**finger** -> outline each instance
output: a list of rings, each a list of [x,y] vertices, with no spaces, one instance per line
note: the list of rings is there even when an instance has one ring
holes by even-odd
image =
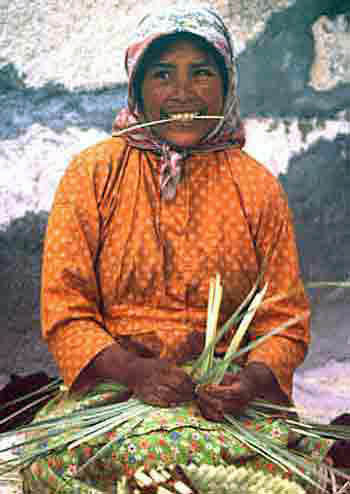
[[[220,384],[224,386],[228,386],[232,385],[232,384],[240,381],[239,376],[235,374],[231,373],[226,373],[223,378]]]
[[[207,388],[203,389],[199,388],[197,391],[197,395],[199,400],[204,406],[221,408],[221,414],[236,414],[240,413],[244,409],[245,409],[249,402],[245,395],[239,394],[233,393],[235,394],[230,393],[226,394],[225,392],[210,389],[210,393],[206,391]]]
[[[137,397],[142,401],[150,405],[162,407],[169,407],[176,402],[175,397],[171,394],[169,394],[169,389],[163,389],[158,386],[156,390],[155,388],[149,389],[142,389],[138,394],[137,392]]]
[[[197,401],[204,407],[214,411],[219,411],[223,410],[222,403],[222,401],[217,399],[209,394],[202,390],[200,390],[197,394]]]
[[[176,406],[187,401],[192,401],[194,398],[194,392],[185,393],[181,390],[172,388],[168,383],[150,383],[141,387],[136,394],[143,401],[149,404],[165,407]]]
[[[194,398],[195,384],[188,375],[184,373],[183,375],[168,376],[164,381],[164,385],[168,384],[169,388],[180,395],[187,399],[190,398]]]
[[[235,415],[242,413],[245,408],[246,408],[248,404],[246,401],[241,400],[237,400],[235,401],[229,401],[223,402],[224,413],[226,414],[230,414]]]
[[[213,385],[209,385],[204,387],[199,387],[198,394],[205,394],[215,399],[220,400],[231,400],[240,399],[242,392],[242,387],[239,385],[229,386]]]
[[[198,405],[202,415],[208,420],[217,422],[219,421],[223,421],[224,419],[224,412],[219,402],[199,399],[198,401]]]
[[[194,399],[195,397],[195,385],[191,379],[189,378],[188,378],[179,386],[178,390],[184,397]]]

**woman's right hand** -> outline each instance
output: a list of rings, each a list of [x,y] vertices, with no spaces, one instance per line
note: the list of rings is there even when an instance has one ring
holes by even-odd
[[[165,407],[177,406],[182,403],[195,399],[194,391],[195,385],[190,377],[184,370],[168,361],[163,359],[149,358],[140,358],[136,365],[138,369],[137,373],[138,377],[137,382],[131,385],[135,395],[141,400],[149,404]]]
[[[146,403],[162,407],[169,407],[178,405],[195,399],[194,391],[195,385],[189,375],[183,370],[168,360],[156,358],[147,358],[139,357],[132,353],[123,349],[117,342],[98,354],[94,359],[82,373],[79,380],[82,381],[88,376],[89,382],[92,379],[96,381],[103,379],[112,380],[126,386],[133,392],[134,396],[138,398]]]

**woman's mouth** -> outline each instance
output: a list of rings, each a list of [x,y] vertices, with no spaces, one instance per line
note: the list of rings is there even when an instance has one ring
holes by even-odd
[[[199,112],[189,113],[185,112],[187,113],[180,113],[170,114],[170,118],[177,120],[181,122],[186,122],[191,121],[195,119],[195,117],[199,116],[200,114]]]
[[[180,123],[187,123],[192,121],[197,117],[202,115],[206,113],[204,111],[188,112],[169,112],[161,111],[160,113],[160,117],[162,118],[174,120]]]

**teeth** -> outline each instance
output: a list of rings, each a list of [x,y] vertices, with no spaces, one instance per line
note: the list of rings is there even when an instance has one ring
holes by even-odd
[[[195,112],[197,113],[183,113],[173,114],[172,113],[171,118],[175,120],[185,121],[189,121],[193,120],[196,116],[199,116],[199,112]]]

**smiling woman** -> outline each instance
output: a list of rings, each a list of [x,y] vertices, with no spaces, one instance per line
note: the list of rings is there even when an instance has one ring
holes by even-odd
[[[105,431],[75,447],[58,450],[56,437],[47,437],[47,448],[57,448],[48,458],[40,456],[23,472],[27,493],[115,493],[117,482],[123,472],[130,478],[137,469],[193,462],[217,465],[236,463],[293,476],[292,470],[284,471],[238,439],[223,422],[228,414],[237,416],[243,428],[263,432],[268,444],[291,445],[288,427],[281,418],[250,420],[242,413],[255,398],[263,398],[279,404],[290,404],[294,369],[303,361],[309,342],[309,307],[299,272],[298,259],[290,213],[282,188],[269,171],[241,150],[245,140],[236,95],[236,74],[232,40],[222,20],[212,9],[191,4],[166,8],[160,13],[143,18],[125,55],[129,82],[128,106],[116,117],[113,137],[84,151],[72,161],[60,183],[48,224],[42,272],[42,333],[59,366],[68,391],[51,402],[40,412],[43,419],[63,415],[112,399],[104,380],[124,394],[113,398],[120,401],[132,396],[156,407],[119,438],[116,430]],[[206,327],[209,281],[218,272],[224,285],[220,322],[226,321],[251,291],[258,278],[270,301],[257,310],[246,338],[254,342],[278,326],[293,321],[283,332],[254,348],[239,362],[239,372],[226,372],[221,385],[198,387],[182,365],[193,361],[202,352]],[[331,443],[310,438],[298,444],[304,454],[312,452],[322,459]],[[216,352],[221,357],[237,328],[231,327]],[[104,452],[95,463],[88,460],[99,450]],[[68,440],[77,431],[66,430]]]
[[[159,137],[176,147],[185,148],[197,145],[218,123],[214,120],[195,120],[194,116],[215,115],[221,115],[224,101],[223,82],[219,68],[213,56],[199,47],[194,36],[179,35],[166,40],[162,39],[150,49],[149,65],[145,64],[144,76],[139,76],[138,82],[141,86],[140,106],[147,120],[158,120],[164,118],[179,117],[176,121],[157,127],[155,131]]]
[[[221,150],[234,146],[242,146],[244,142],[244,133],[239,114],[236,86],[236,69],[234,61],[233,45],[228,31],[221,19],[214,11],[207,8],[187,7],[183,5],[165,11],[158,16],[146,16],[140,23],[126,54],[125,64],[129,77],[129,87],[128,108],[119,113],[114,125],[117,136],[120,130],[124,131],[132,124],[139,124],[176,117],[176,122],[154,126],[147,132],[130,131],[126,137],[129,143],[161,154],[160,183],[163,199],[174,199],[177,183],[181,180],[182,166],[187,155],[194,150],[199,153],[207,152],[211,150]]]

